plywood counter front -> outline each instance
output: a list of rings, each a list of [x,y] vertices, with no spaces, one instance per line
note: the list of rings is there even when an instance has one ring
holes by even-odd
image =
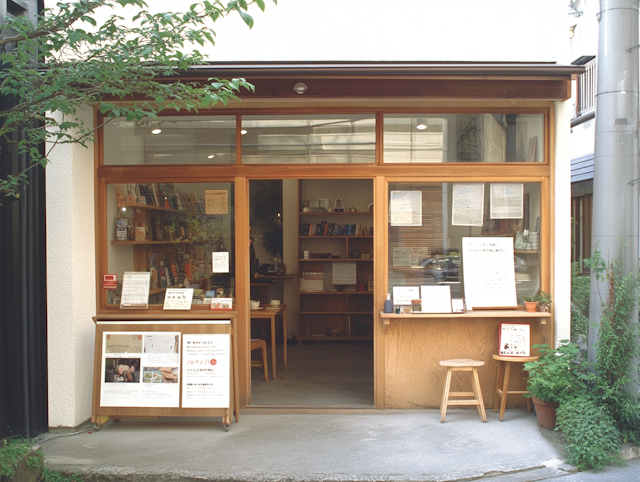
[[[478,370],[484,400],[487,408],[492,408],[498,365],[491,355],[498,353],[500,323],[525,323],[531,326],[531,345],[542,343],[552,344],[553,318],[550,313],[529,313],[517,310],[484,310],[457,314],[396,314],[380,313],[383,330],[384,359],[383,364],[384,389],[383,404],[385,409],[428,409],[439,408],[444,382],[445,370],[438,364],[440,360],[459,358],[470,358],[484,361],[485,365]],[[525,374],[520,366],[513,366],[510,387],[516,390],[525,390]],[[509,397],[507,407],[527,407],[523,397]],[[454,378],[452,383],[459,383],[468,389],[466,378]]]

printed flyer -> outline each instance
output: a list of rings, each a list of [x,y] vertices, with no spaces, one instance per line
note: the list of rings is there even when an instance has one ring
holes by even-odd
[[[230,392],[230,334],[183,334],[183,362],[182,375],[183,385],[182,408],[229,408]]]
[[[100,394],[100,405],[107,407],[179,407],[180,387],[180,332],[103,332],[102,375]]]

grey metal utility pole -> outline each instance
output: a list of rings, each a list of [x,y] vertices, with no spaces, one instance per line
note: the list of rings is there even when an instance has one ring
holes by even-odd
[[[600,0],[597,78],[593,205],[593,231],[592,238],[594,249],[600,250],[605,261],[619,260],[625,273],[638,274],[639,243],[639,223],[638,196],[639,170],[638,163],[639,143],[638,139],[639,79],[638,73],[639,45],[639,0]],[[608,295],[607,283],[598,283],[592,276],[591,285],[589,344],[589,360],[595,360],[595,345],[599,338],[599,321],[601,313],[601,295]],[[637,309],[634,321],[637,322]]]

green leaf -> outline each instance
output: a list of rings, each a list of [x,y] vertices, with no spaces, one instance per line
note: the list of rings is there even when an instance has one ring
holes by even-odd
[[[248,13],[241,11],[239,11],[239,13],[244,22],[251,28],[252,28],[254,24],[254,20],[253,19]]]

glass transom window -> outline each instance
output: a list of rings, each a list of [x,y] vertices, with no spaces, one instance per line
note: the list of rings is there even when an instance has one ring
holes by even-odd
[[[375,163],[375,118],[374,114],[360,115],[316,115],[312,116],[294,115],[268,116],[242,116],[242,164],[314,164]]]
[[[236,164],[236,116],[163,116],[156,119],[147,119],[140,121],[129,121],[121,118],[115,119],[104,126],[104,161],[105,165],[174,164]]]
[[[543,140],[544,115],[540,114],[477,114],[438,114],[410,115],[402,114],[384,115],[384,134],[383,153],[384,163],[425,163],[470,162],[496,163],[513,162],[544,162]]]

